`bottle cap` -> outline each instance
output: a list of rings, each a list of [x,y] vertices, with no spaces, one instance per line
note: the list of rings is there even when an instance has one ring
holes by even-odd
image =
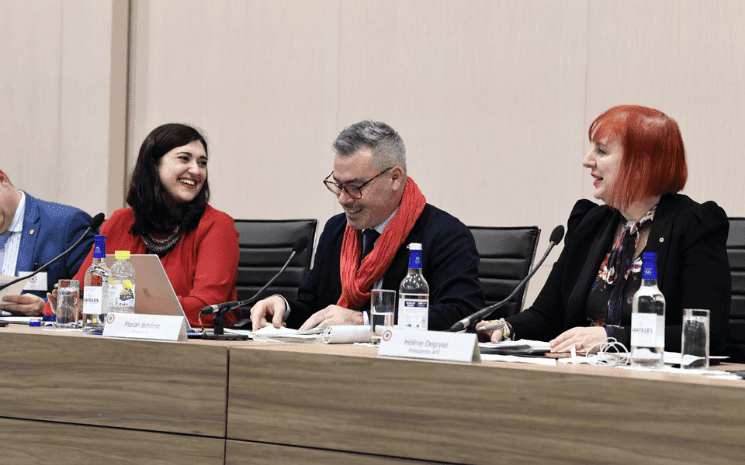
[[[420,243],[410,243],[408,246],[409,250],[422,250],[422,244]]]
[[[126,251],[117,250],[115,253],[115,258],[118,260],[129,260],[130,258],[130,251],[126,250]]]

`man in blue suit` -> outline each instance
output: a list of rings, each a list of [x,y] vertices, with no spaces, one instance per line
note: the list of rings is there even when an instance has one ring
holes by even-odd
[[[34,271],[60,254],[77,241],[90,224],[91,216],[79,209],[37,199],[13,186],[5,172],[0,169],[0,276],[19,276],[26,272]],[[46,293],[52,291],[56,282],[62,278],[71,278],[78,270],[92,245],[95,232],[91,232],[86,239],[73,251],[51,266],[49,270],[36,275],[35,283],[31,283],[31,290],[24,291],[21,295],[5,295],[0,303],[0,310],[19,315],[37,316],[42,314]]]

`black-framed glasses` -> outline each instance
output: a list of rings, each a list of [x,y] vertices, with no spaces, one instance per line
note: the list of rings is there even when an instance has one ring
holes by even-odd
[[[340,184],[330,179],[334,175],[333,171],[325,178],[323,182],[328,189],[338,197],[342,191],[346,191],[348,195],[354,199],[360,199],[362,196],[362,188],[381,175],[395,167],[389,167],[365,182],[359,185],[350,184],[348,183]]]

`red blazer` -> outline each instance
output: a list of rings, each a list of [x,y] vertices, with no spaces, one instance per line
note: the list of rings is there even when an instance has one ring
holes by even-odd
[[[207,305],[237,300],[236,280],[239,255],[238,233],[230,216],[208,205],[196,229],[180,239],[177,244],[161,261],[190,324],[198,327],[198,312]],[[128,232],[134,221],[134,217],[131,207],[115,211],[113,215],[103,223],[100,234],[106,236],[106,253],[113,253],[117,250],[128,250],[133,254],[147,254],[145,245],[140,236],[134,237]],[[92,248],[74,278],[80,280],[82,288],[86,270],[91,266]],[[205,325],[212,325],[212,315],[201,318]],[[48,304],[45,313],[50,309]]]

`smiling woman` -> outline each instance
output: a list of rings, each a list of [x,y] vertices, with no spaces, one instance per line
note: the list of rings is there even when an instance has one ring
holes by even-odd
[[[155,128],[143,142],[132,176],[127,197],[128,208],[118,210],[101,226],[101,234],[107,237],[107,252],[112,253],[117,250],[128,250],[134,254],[150,253],[158,255],[190,323],[198,326],[198,311],[205,306],[237,299],[236,286],[238,255],[238,234],[234,227],[232,217],[209,206],[209,188],[207,172],[208,146],[204,136],[193,127],[172,123]],[[92,261],[92,251],[75,278],[83,282],[83,276]],[[212,315],[201,318],[206,326],[211,324]],[[233,315],[228,315],[227,325],[235,321]]]
[[[589,169],[594,188],[593,196],[607,205],[601,206],[586,200],[578,201],[570,215],[564,249],[533,306],[505,321],[508,335],[551,342],[552,352],[568,352],[573,347],[584,353],[611,337],[629,347],[632,298],[641,283],[641,252],[657,253],[658,285],[666,298],[665,329],[665,349],[674,352],[680,351],[683,308],[705,308],[710,310],[711,354],[723,354],[730,304],[730,277],[726,246],[729,224],[726,213],[714,202],[698,203],[678,192],[685,186],[688,174],[684,146],[679,127],[675,120],[655,109],[639,106],[616,106],[601,115],[591,124],[588,135],[593,147],[583,160],[583,166]],[[503,337],[503,331],[487,332],[495,343]]]

